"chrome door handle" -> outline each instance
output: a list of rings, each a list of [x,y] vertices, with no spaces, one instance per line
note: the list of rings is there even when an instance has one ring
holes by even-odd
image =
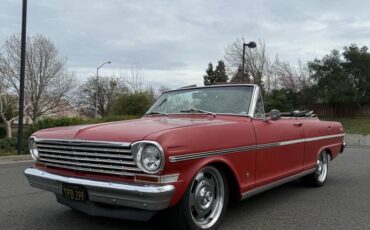
[[[301,122],[297,122],[299,123],[293,123],[294,126],[298,126],[299,127],[303,125],[303,123]]]

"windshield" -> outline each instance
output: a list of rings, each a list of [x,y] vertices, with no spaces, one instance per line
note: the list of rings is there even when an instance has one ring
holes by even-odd
[[[161,96],[148,111],[146,114],[163,114],[190,113],[205,113],[209,112],[212,113],[246,115],[248,115],[251,100],[253,92],[253,86],[225,86],[223,87],[210,87],[191,89],[187,89],[167,92],[161,95]]]

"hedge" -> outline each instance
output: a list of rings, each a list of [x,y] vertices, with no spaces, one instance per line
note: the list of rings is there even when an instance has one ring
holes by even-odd
[[[15,150],[17,146],[17,140],[14,136],[13,138],[0,139],[0,150],[5,151],[5,152]]]
[[[54,118],[46,118],[39,121],[33,124],[29,125],[24,129],[23,142],[23,151],[26,155],[29,152],[28,147],[28,138],[35,132],[42,129],[57,127],[78,125],[91,124],[99,123],[116,121],[133,119],[137,118],[136,116],[126,115],[120,116],[114,116],[102,118],[93,119],[71,118],[66,117],[53,119]],[[4,150],[8,151],[15,150],[17,146],[17,140],[14,136],[13,138],[0,139],[0,151]]]
[[[6,137],[6,128],[2,125],[0,125],[0,139],[2,139]]]

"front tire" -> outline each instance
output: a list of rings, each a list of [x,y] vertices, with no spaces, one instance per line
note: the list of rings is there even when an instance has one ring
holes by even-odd
[[[320,187],[323,186],[326,181],[328,173],[329,167],[329,161],[330,157],[328,153],[326,151],[322,151],[319,156],[317,161],[316,168],[315,172],[302,178],[302,182],[310,186],[316,187]]]
[[[194,230],[198,230],[202,229],[211,230],[217,229],[220,225],[227,208],[229,195],[228,181],[224,173],[223,173],[213,166],[206,166],[199,171],[187,189],[183,198],[179,204],[171,210],[170,214],[173,216],[171,225],[172,229]]]

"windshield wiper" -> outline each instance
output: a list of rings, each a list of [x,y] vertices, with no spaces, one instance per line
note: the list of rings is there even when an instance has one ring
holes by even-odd
[[[160,104],[155,107],[156,108],[151,109],[152,111],[145,114],[146,115],[156,115],[156,114],[168,116],[168,115],[169,114],[165,113],[155,111],[153,111],[157,109],[167,102],[167,98],[165,98]]]
[[[162,105],[166,103],[168,98],[165,98],[159,105],[152,109],[153,110],[155,110],[162,106]]]
[[[153,112],[155,111],[144,114],[146,115],[163,115],[168,116],[168,114],[167,113],[157,112]]]
[[[216,117],[216,114],[212,112],[204,110],[198,109],[197,109],[191,108],[193,109],[183,110],[179,111],[181,112],[188,113],[192,113],[194,112],[208,114],[214,116],[212,117]]]

